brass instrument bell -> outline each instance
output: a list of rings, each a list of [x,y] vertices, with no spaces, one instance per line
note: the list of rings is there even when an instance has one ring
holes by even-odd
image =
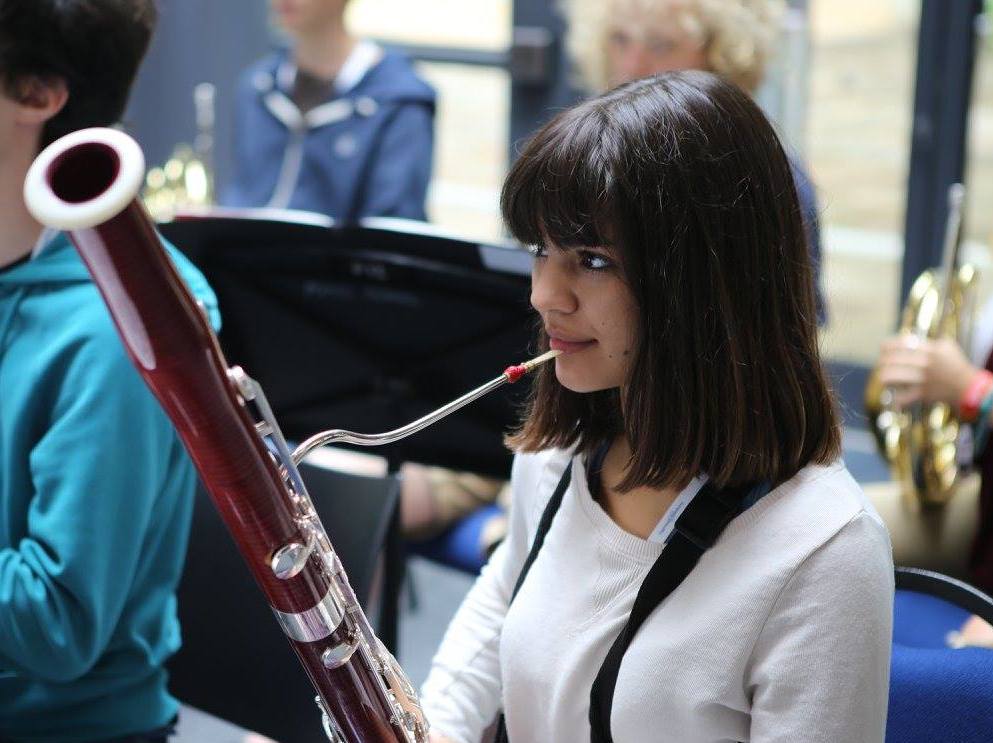
[[[883,387],[878,380],[878,369],[873,369],[865,391],[865,407],[880,452],[886,460],[908,503],[914,506],[931,507],[944,505],[953,495],[961,477],[960,449],[963,442],[963,427],[954,408],[944,403],[912,405],[903,410],[893,407],[891,390]],[[962,205],[965,187],[954,183],[949,190],[949,213],[945,234],[943,265],[941,270],[927,269],[914,281],[902,313],[899,332],[923,339],[951,338],[967,348],[975,305],[976,269],[970,264],[958,265]]]
[[[150,168],[146,176],[146,183],[142,195],[143,203],[156,221],[168,221],[178,210],[211,206],[214,202],[213,164],[214,115],[215,87],[209,83],[201,83],[194,88],[194,100],[198,133],[193,147],[187,144],[177,145],[168,161],[160,167]]]

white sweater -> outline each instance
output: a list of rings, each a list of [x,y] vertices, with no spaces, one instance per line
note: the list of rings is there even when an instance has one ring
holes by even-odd
[[[611,728],[615,743],[674,743],[781,742],[866,743],[883,741],[887,706],[893,593],[893,566],[888,533],[841,461],[831,466],[809,466],[734,520],[681,585],[649,617],[634,638],[621,664],[613,700]],[[588,716],[590,687],[605,655],[627,619],[641,582],[663,547],[623,531],[590,496],[582,456],[573,465],[572,480],[539,555],[509,612],[507,604],[545,507],[568,461],[569,453],[555,451],[516,457],[510,532],[466,598],[448,630],[423,689],[423,701],[432,729],[459,743],[476,743],[503,704],[511,743],[573,743],[590,740]]]

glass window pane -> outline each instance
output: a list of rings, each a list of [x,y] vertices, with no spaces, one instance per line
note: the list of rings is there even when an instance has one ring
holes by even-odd
[[[965,169],[966,201],[963,224],[965,240],[962,257],[976,266],[979,272],[979,302],[993,294],[993,256],[990,251],[993,240],[993,184],[993,36],[990,32],[990,18],[986,17],[981,27],[982,33],[978,40],[976,69],[974,73],[973,96],[970,112],[967,157]],[[993,329],[985,326],[983,331],[987,337]]]
[[[507,166],[510,76],[502,69],[435,63],[418,63],[418,71],[438,90],[438,106],[436,115],[434,173],[429,193],[428,214],[431,221],[460,235],[480,240],[496,240],[503,234],[499,217],[499,191]]]
[[[348,26],[353,33],[402,43],[496,50],[501,50],[509,47],[511,35],[512,0],[352,0],[347,10]]]
[[[826,357],[869,366],[875,363],[880,341],[894,330],[899,302],[904,219],[912,116],[919,2],[908,0],[878,0],[869,4],[858,0],[815,0],[810,4],[811,56],[807,157],[818,189],[822,213],[824,252],[823,279],[829,303],[830,322],[823,339]]]

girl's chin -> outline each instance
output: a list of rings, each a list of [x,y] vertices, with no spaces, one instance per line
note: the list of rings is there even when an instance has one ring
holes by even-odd
[[[575,374],[563,369],[560,365],[556,364],[556,377],[560,384],[567,389],[575,393],[583,394],[597,392],[614,388],[620,386],[607,380],[594,378],[589,375]]]

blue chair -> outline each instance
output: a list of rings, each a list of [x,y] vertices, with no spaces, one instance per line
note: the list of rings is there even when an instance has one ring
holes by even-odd
[[[505,514],[504,509],[498,505],[493,504],[480,507],[457,522],[440,535],[426,541],[409,543],[409,547],[412,552],[447,566],[456,568],[471,574],[478,574],[488,557],[481,548],[483,530],[492,518]]]
[[[993,599],[965,583],[934,572],[912,568],[897,568],[890,692],[886,743],[990,743],[993,739],[993,650],[978,648],[951,649],[947,644],[948,633],[959,629],[972,613],[993,624]]]

